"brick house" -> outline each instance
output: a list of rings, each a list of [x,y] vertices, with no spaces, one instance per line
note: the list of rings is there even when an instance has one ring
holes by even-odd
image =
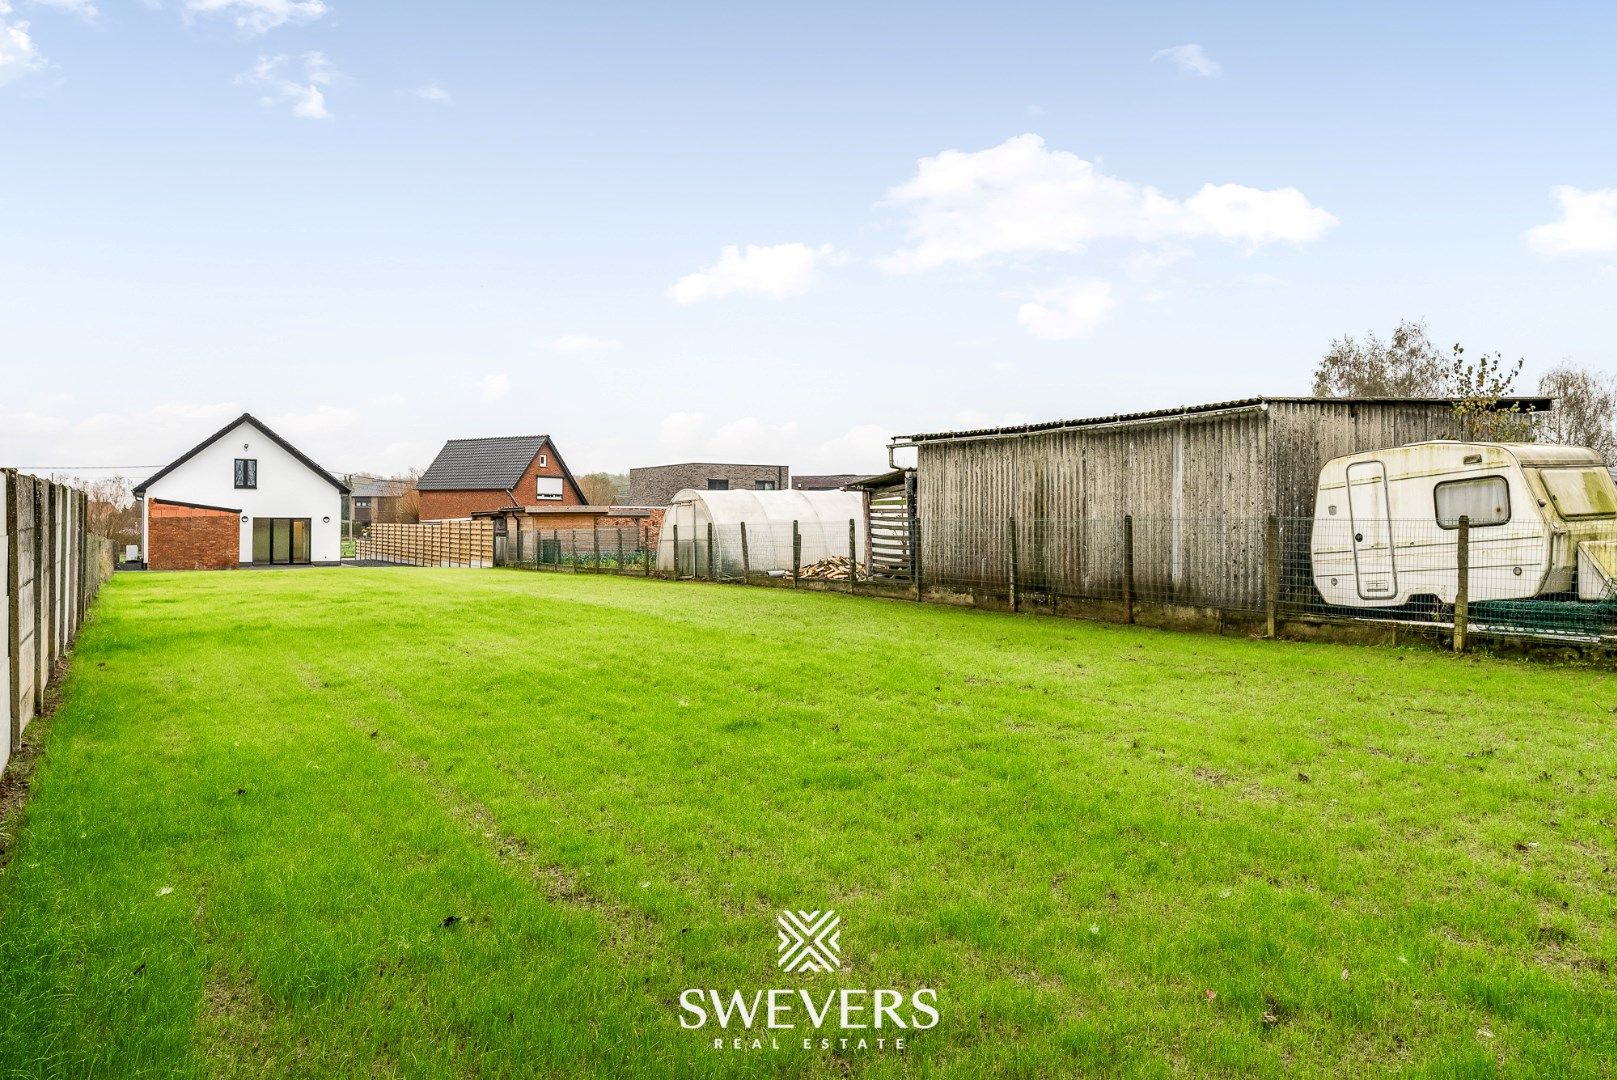
[[[629,505],[647,507],[667,506],[677,492],[687,489],[706,490],[786,490],[789,485],[790,474],[787,466],[713,463],[682,463],[630,469]]]
[[[449,440],[419,480],[420,521],[466,519],[476,514],[538,506],[551,508],[587,506],[587,499],[547,435]]]
[[[250,414],[244,413],[137,486],[133,492],[139,503],[143,560],[153,570],[224,569],[245,565],[335,564],[340,561],[342,500],[349,488]]]

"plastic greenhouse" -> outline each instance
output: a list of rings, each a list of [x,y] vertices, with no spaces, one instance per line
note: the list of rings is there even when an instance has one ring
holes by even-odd
[[[859,492],[775,490],[708,490],[684,489],[673,497],[664,516],[658,546],[657,567],[660,572],[702,577],[741,578],[743,570],[742,524],[746,527],[745,569],[752,574],[793,571],[793,521],[797,523],[801,547],[798,565],[808,565],[824,558],[849,555],[851,522],[856,561],[865,561],[865,532],[863,495]],[[712,560],[709,564],[709,525],[712,538]]]

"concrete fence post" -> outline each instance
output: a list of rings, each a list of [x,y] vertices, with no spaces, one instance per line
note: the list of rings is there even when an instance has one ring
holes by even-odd
[[[21,603],[17,472],[9,469],[4,471],[5,506],[4,510],[5,532],[7,543],[7,580],[8,660],[7,703],[9,716],[10,749],[15,753],[21,736],[21,717],[24,707],[21,691]]]
[[[707,573],[708,581],[716,581],[715,536],[714,522],[709,521],[706,529],[707,539],[706,555]]]
[[[739,526],[740,538],[740,546],[742,569],[742,584],[749,583],[750,573],[750,565],[749,546],[746,521],[742,521]]]

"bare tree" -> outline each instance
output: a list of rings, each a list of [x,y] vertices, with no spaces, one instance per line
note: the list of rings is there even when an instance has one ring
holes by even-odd
[[[594,506],[614,505],[621,502],[627,495],[628,479],[626,475],[603,472],[595,472],[579,477],[579,485],[588,504]]]
[[[1333,342],[1314,370],[1313,392],[1316,397],[1449,397],[1452,365],[1439,349],[1430,342],[1424,321],[1402,320],[1394,330],[1389,340],[1384,342],[1371,332],[1362,342],[1347,334]]]
[[[1602,454],[1609,463],[1617,463],[1617,377],[1595,373],[1564,361],[1544,374],[1538,385],[1539,395],[1556,398],[1554,406],[1539,422],[1540,436],[1546,441],[1559,444],[1587,446]]]
[[[139,517],[128,480],[120,475],[93,479],[78,484],[86,491],[87,501],[86,527],[90,533],[107,538],[119,545],[139,543],[140,537]]]
[[[402,490],[394,505],[392,521],[398,523],[416,523],[420,521],[420,496],[418,481],[424,470],[418,468],[412,468],[393,478],[401,484]]]

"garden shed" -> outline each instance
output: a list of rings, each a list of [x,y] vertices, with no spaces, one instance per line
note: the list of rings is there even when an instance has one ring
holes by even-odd
[[[658,549],[658,571],[700,577],[741,577],[744,569],[752,573],[783,572],[827,558],[849,555],[851,521],[856,559],[865,559],[864,496],[858,492],[775,490],[684,490],[673,495],[663,520]],[[793,523],[801,548],[795,560],[793,553]]]
[[[1320,468],[1335,456],[1465,435],[1453,399],[1337,399],[1258,397],[1196,406],[984,429],[919,434],[895,438],[891,448],[913,448],[916,455],[916,512],[920,562],[928,583],[1003,592],[1008,586],[1013,548],[1024,589],[1054,597],[1104,597],[1122,594],[1125,516],[1131,517],[1133,577],[1137,596],[1169,602],[1230,608],[1262,607],[1265,581],[1265,520],[1272,514],[1280,521],[1282,562],[1289,570],[1281,589],[1309,591],[1308,530]],[[1543,415],[1554,403],[1548,397],[1504,398],[1495,407]]]

